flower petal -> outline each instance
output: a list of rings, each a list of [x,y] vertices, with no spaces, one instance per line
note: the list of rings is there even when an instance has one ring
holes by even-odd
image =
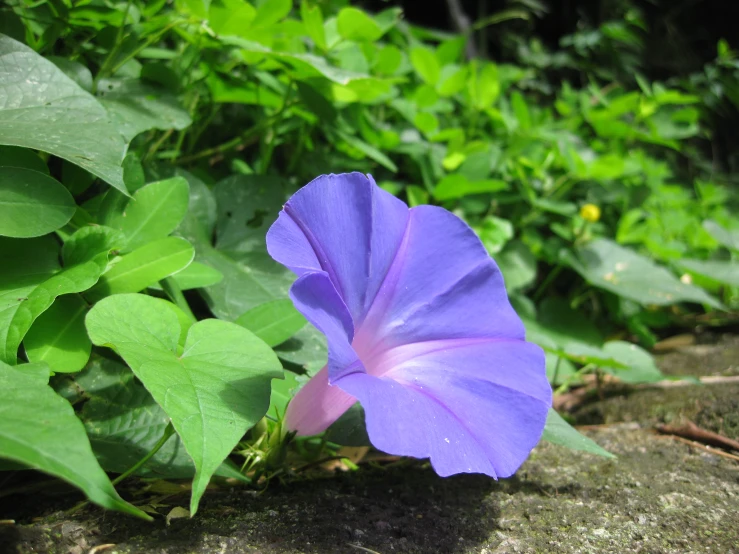
[[[290,290],[290,296],[296,308],[321,332],[326,336],[328,344],[328,369],[331,380],[356,371],[366,371],[356,352],[351,345],[354,332],[353,322],[346,306],[327,274],[323,272],[315,273],[306,273],[295,281]]]
[[[360,322],[378,290],[398,250],[409,215],[405,204],[377,186],[372,178],[359,173],[338,175],[326,175],[317,178],[294,194],[289,200],[268,233],[267,240],[268,249],[273,258],[299,275],[309,272],[323,271],[327,274],[347,306],[355,323]]]
[[[460,473],[483,473],[495,477],[508,477],[517,470],[541,437],[550,402],[487,380],[432,366],[424,368],[420,362],[413,366],[417,371],[399,369],[392,379],[359,373],[348,375],[335,382],[344,391],[358,399],[364,408],[368,434],[373,445],[380,450],[393,454],[429,458],[436,472],[442,476]],[[463,364],[465,360],[459,360],[454,365]]]
[[[327,367],[324,367],[307,382],[290,401],[285,415],[284,422],[286,428],[295,432],[300,436],[306,436],[318,434],[324,431],[354,404],[358,401],[337,386],[329,385]]]
[[[361,326],[356,329],[355,346],[362,356],[370,355],[379,348],[385,350],[395,346],[432,340],[464,338],[500,338],[523,339],[525,333],[523,325],[509,303],[500,271],[470,227],[456,216],[441,208],[432,206],[420,206],[410,210],[410,216],[404,238],[394,262],[387,274],[375,301]]]

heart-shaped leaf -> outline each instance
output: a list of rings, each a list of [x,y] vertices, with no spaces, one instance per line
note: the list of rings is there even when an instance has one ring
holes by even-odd
[[[49,370],[45,364],[27,364],[17,367],[12,367],[0,362],[0,456],[63,479],[82,490],[91,501],[103,507],[121,511],[149,520],[152,518],[120,498],[105,473],[97,463],[82,425],[69,402],[58,395],[48,386]]]
[[[20,146],[48,152],[82,167],[121,191],[126,192],[121,164],[126,151],[126,143],[116,127],[112,125],[105,109],[93,96],[82,88],[55,65],[24,45],[4,35],[0,35],[0,138],[0,144]]]
[[[195,514],[200,499],[212,475],[247,431],[263,417],[269,406],[271,378],[282,378],[281,365],[273,351],[253,334],[238,325],[213,319],[199,322],[190,327],[182,356],[176,354],[181,327],[175,314],[160,308],[160,300],[142,295],[124,294],[109,297],[99,302],[88,314],[85,322],[93,344],[112,347],[127,363],[172,421],[196,467],[192,490],[191,513]]]
[[[123,363],[94,354],[88,366],[65,385],[72,393],[71,398],[82,397],[86,399],[79,416],[85,426],[91,445],[100,465],[107,471],[121,473],[127,470],[153,449],[171,420],[131,371]],[[195,468],[179,437],[174,435],[157,452],[136,474],[142,477],[154,478],[191,479],[195,473]],[[245,480],[244,476],[227,461],[214,472],[219,476]],[[161,305],[172,304],[163,300]]]
[[[76,207],[73,197],[63,185],[48,175],[37,171],[16,167],[0,167],[0,235],[21,238],[36,237],[52,232],[66,224],[74,215]]]

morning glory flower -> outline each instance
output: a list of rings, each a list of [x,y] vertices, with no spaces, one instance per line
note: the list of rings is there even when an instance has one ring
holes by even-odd
[[[270,255],[298,275],[289,293],[295,306],[328,339],[328,365],[310,379],[289,403],[284,425],[301,436],[322,432],[358,400],[364,409],[368,435],[375,448],[391,454],[428,459],[441,477],[458,473],[483,473],[497,478],[513,475],[540,439],[551,402],[551,388],[546,378],[543,351],[525,340],[525,329],[508,301],[502,275],[474,232],[460,219],[443,208],[426,205],[412,208],[377,186],[371,176],[355,173],[318,177],[290,197],[266,236]]]

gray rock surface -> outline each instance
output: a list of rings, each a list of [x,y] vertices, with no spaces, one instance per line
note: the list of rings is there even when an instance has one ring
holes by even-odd
[[[584,432],[619,457],[609,460],[542,443],[514,478],[499,482],[470,474],[442,480],[421,463],[403,462],[391,467],[370,468],[271,487],[261,494],[242,489],[215,491],[207,495],[195,520],[173,519],[168,526],[163,517],[151,524],[90,508],[70,516],[61,511],[36,521],[0,525],[0,552],[14,553],[158,553],[401,553],[503,553],[580,552],[723,553],[739,552],[739,462],[655,433],[653,424],[688,417],[718,432],[733,433],[739,384],[635,389],[624,395],[589,400],[574,413],[582,421],[595,425]],[[732,375],[739,373],[739,341],[730,337],[713,346],[697,345],[666,355],[661,362],[664,371],[675,374]],[[164,515],[174,506],[187,506],[187,493],[161,500]],[[67,510],[75,501],[56,500],[56,506]],[[49,509],[40,499],[38,514]]]

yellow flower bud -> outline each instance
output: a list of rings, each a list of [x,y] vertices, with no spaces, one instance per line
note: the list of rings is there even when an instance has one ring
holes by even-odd
[[[596,222],[600,219],[601,211],[597,205],[588,203],[582,206],[580,210],[580,216],[587,221],[592,223]]]

